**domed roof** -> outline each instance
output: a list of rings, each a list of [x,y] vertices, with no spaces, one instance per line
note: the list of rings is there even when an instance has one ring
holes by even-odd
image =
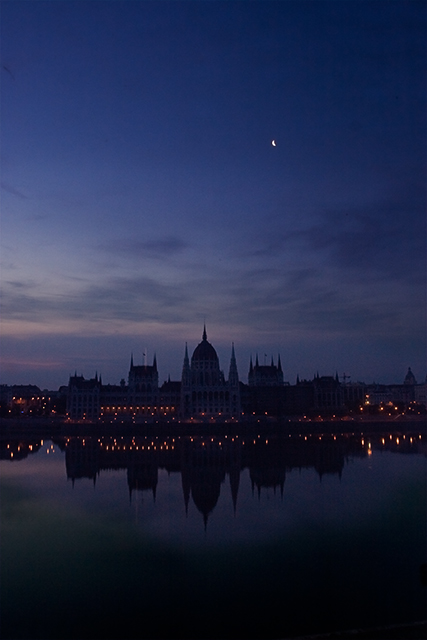
[[[199,344],[195,349],[192,356],[191,361],[214,361],[218,362],[218,357],[216,352],[214,348],[207,340],[206,328],[204,328],[202,340]]]
[[[404,384],[409,384],[411,385],[416,384],[416,380],[414,375],[409,366],[409,368],[404,380]]]

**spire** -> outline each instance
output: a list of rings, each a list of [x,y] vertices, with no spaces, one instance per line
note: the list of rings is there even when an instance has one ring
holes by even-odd
[[[203,341],[206,341],[207,339],[206,326],[204,322],[204,328],[202,338]]]
[[[278,371],[281,372],[282,372],[281,360],[280,355],[279,353],[278,356]]]
[[[156,372],[157,370],[157,365],[156,354],[154,354],[153,361],[153,367]]]
[[[189,361],[187,342],[185,345],[185,353],[182,371],[182,375],[181,380],[183,388],[184,387],[189,385],[191,381],[191,373]]]
[[[238,387],[239,383],[237,367],[234,348],[234,343],[232,343],[232,349],[230,362],[229,373],[229,378],[228,380],[230,385],[233,386]]]
[[[131,353],[130,369],[133,369],[134,365],[133,357],[133,353]]]
[[[249,374],[253,373],[253,369],[252,356],[250,357],[250,361]]]
[[[256,368],[259,367],[258,356],[258,354],[256,354],[256,359],[255,366]]]

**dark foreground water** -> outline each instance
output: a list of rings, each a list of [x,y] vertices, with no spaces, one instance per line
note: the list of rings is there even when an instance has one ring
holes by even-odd
[[[398,434],[385,431],[374,435],[313,435],[160,437],[58,437],[53,440],[3,438],[1,442],[1,633],[3,638],[83,639],[156,638],[277,638],[355,628],[404,623],[425,619],[425,591],[419,569],[426,560],[426,440],[422,430]]]

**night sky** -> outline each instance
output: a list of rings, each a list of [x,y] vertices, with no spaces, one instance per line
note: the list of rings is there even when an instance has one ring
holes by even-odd
[[[204,323],[227,377],[232,341],[235,347],[240,378],[246,382],[250,355],[281,357],[285,380],[347,373],[353,381],[402,382],[409,365],[420,383],[426,376],[425,210],[426,102],[425,2],[409,1],[162,2],[125,1],[26,2],[2,1],[1,117],[2,121],[1,269],[2,287],[2,383],[59,388],[75,370],[87,377],[102,373],[103,382],[117,383],[127,375],[131,351],[137,365],[157,354],[160,380],[180,378],[186,341],[191,352],[201,338]]]

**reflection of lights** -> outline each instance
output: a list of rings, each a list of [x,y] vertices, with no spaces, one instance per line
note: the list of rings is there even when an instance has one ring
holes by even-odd
[[[367,452],[369,456],[372,455],[372,450],[370,449],[369,448]]]
[[[399,445],[400,441],[398,437],[396,439],[396,444]]]

